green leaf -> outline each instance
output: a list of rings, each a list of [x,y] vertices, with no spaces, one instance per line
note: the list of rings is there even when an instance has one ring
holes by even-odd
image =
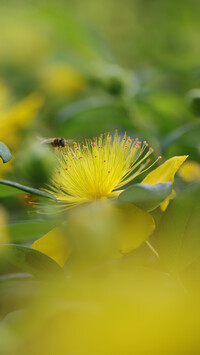
[[[138,207],[145,210],[150,211],[151,211],[158,207],[161,203],[163,201],[169,196],[172,190],[172,182],[163,182],[165,183],[160,183],[152,185],[148,184],[135,184],[131,186],[125,190],[119,195],[118,200],[119,202],[126,203],[132,203]]]
[[[0,142],[0,156],[2,159],[4,164],[5,163],[6,163],[12,159],[12,157],[11,153],[9,149],[4,143]]]
[[[22,192],[18,189],[14,188],[10,186],[5,185],[1,185],[0,188],[0,198],[16,195],[21,193]]]
[[[15,223],[9,224],[8,227],[8,232],[10,240],[15,243],[16,242],[23,241],[31,239],[37,239],[41,237],[47,233],[54,228],[58,224],[54,221],[50,220],[46,220],[44,221],[41,220],[37,221],[23,221]]]
[[[6,185],[12,187],[10,188],[18,189],[31,194],[37,195],[43,197],[49,198],[55,200],[57,199],[51,194],[41,190],[37,189],[22,185],[18,183],[10,181],[4,180],[0,180],[0,184]],[[0,190],[0,197],[1,195],[1,188]]]
[[[173,131],[163,139],[161,143],[163,153],[171,144],[172,144],[178,140],[185,135],[192,131],[197,129],[200,125],[200,119],[197,119],[193,121],[179,127]]]
[[[46,255],[34,249],[27,247],[14,244],[6,244],[1,246],[1,257],[3,257],[12,264],[16,266],[25,272],[33,275],[40,279],[49,278],[60,278],[65,276],[63,269],[53,260]]]
[[[191,264],[200,254],[200,237],[199,233],[200,229],[200,184],[193,184],[173,200],[170,205],[162,216],[155,234],[155,237],[158,243],[156,247],[163,263],[164,263],[169,271],[177,273],[182,269]]]

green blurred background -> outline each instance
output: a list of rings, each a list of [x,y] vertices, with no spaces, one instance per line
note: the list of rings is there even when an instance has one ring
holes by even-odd
[[[94,2],[87,0],[75,1],[28,1],[1,1],[0,6],[1,31],[0,36],[0,140],[9,146],[14,157],[10,166],[3,167],[1,175],[40,187],[46,182],[51,161],[45,163],[38,144],[38,137],[46,138],[60,136],[74,140],[81,140],[95,136],[103,132],[118,130],[147,141],[155,150],[155,157],[162,155],[165,159],[175,155],[189,154],[189,160],[200,161],[200,147],[199,143],[200,127],[200,66],[199,61],[200,53],[199,38],[200,28],[199,17],[200,3],[196,0],[173,1],[143,0],[108,1]],[[38,166],[38,171],[33,167]]]

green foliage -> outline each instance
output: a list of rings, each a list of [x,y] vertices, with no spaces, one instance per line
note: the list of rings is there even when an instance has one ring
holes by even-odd
[[[158,249],[162,262],[163,262],[168,270],[173,273],[179,272],[188,266],[200,256],[200,240],[199,236],[200,226],[200,206],[199,202],[200,196],[200,184],[194,184],[178,195],[174,201],[172,201],[166,212],[163,215],[159,223],[156,234]]]
[[[119,202],[126,203],[132,203],[136,205],[138,207],[144,209],[148,211],[152,211],[158,207],[170,194],[171,193],[173,184],[171,182],[167,182],[165,183],[161,183],[153,185],[147,184],[135,184],[129,187],[120,194],[118,198]]]
[[[44,191],[36,189],[31,187],[25,186],[15,182],[4,180],[0,180],[0,184],[5,185],[10,187],[11,191],[13,191],[13,195],[14,194],[16,193],[16,189],[18,189],[27,193],[28,193],[39,196],[52,199],[55,200],[55,197],[52,195]],[[3,189],[2,192],[3,196],[5,196],[6,190]]]
[[[3,258],[5,257],[8,261],[16,266],[21,270],[25,272],[33,274],[36,277],[44,279],[59,278],[64,278],[65,274],[58,264],[50,258],[44,254],[38,251],[31,248],[17,245],[13,244],[9,244],[1,246],[1,251]]]

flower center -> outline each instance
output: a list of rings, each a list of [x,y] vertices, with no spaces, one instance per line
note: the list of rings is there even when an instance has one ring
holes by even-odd
[[[118,189],[125,185],[138,175],[149,168],[146,168],[150,161],[149,156],[153,151],[146,142],[141,143],[138,139],[132,139],[125,134],[122,138],[115,130],[114,138],[110,133],[102,134],[98,137],[91,139],[87,139],[81,143],[74,142],[72,147],[68,145],[57,150],[58,162],[58,168],[51,180],[51,190],[58,201],[71,204],[77,204],[97,199],[103,197],[110,197],[117,193]]]

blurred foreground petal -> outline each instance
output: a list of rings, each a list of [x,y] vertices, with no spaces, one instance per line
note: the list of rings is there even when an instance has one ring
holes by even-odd
[[[77,211],[72,211],[71,217],[67,225],[67,236],[73,249],[72,260],[76,268],[82,268],[94,265],[101,264],[107,260],[120,257],[125,253],[127,253],[140,246],[152,233],[155,227],[154,221],[151,215],[147,212],[138,208],[132,204],[114,205],[107,200],[103,200],[78,209]]]

